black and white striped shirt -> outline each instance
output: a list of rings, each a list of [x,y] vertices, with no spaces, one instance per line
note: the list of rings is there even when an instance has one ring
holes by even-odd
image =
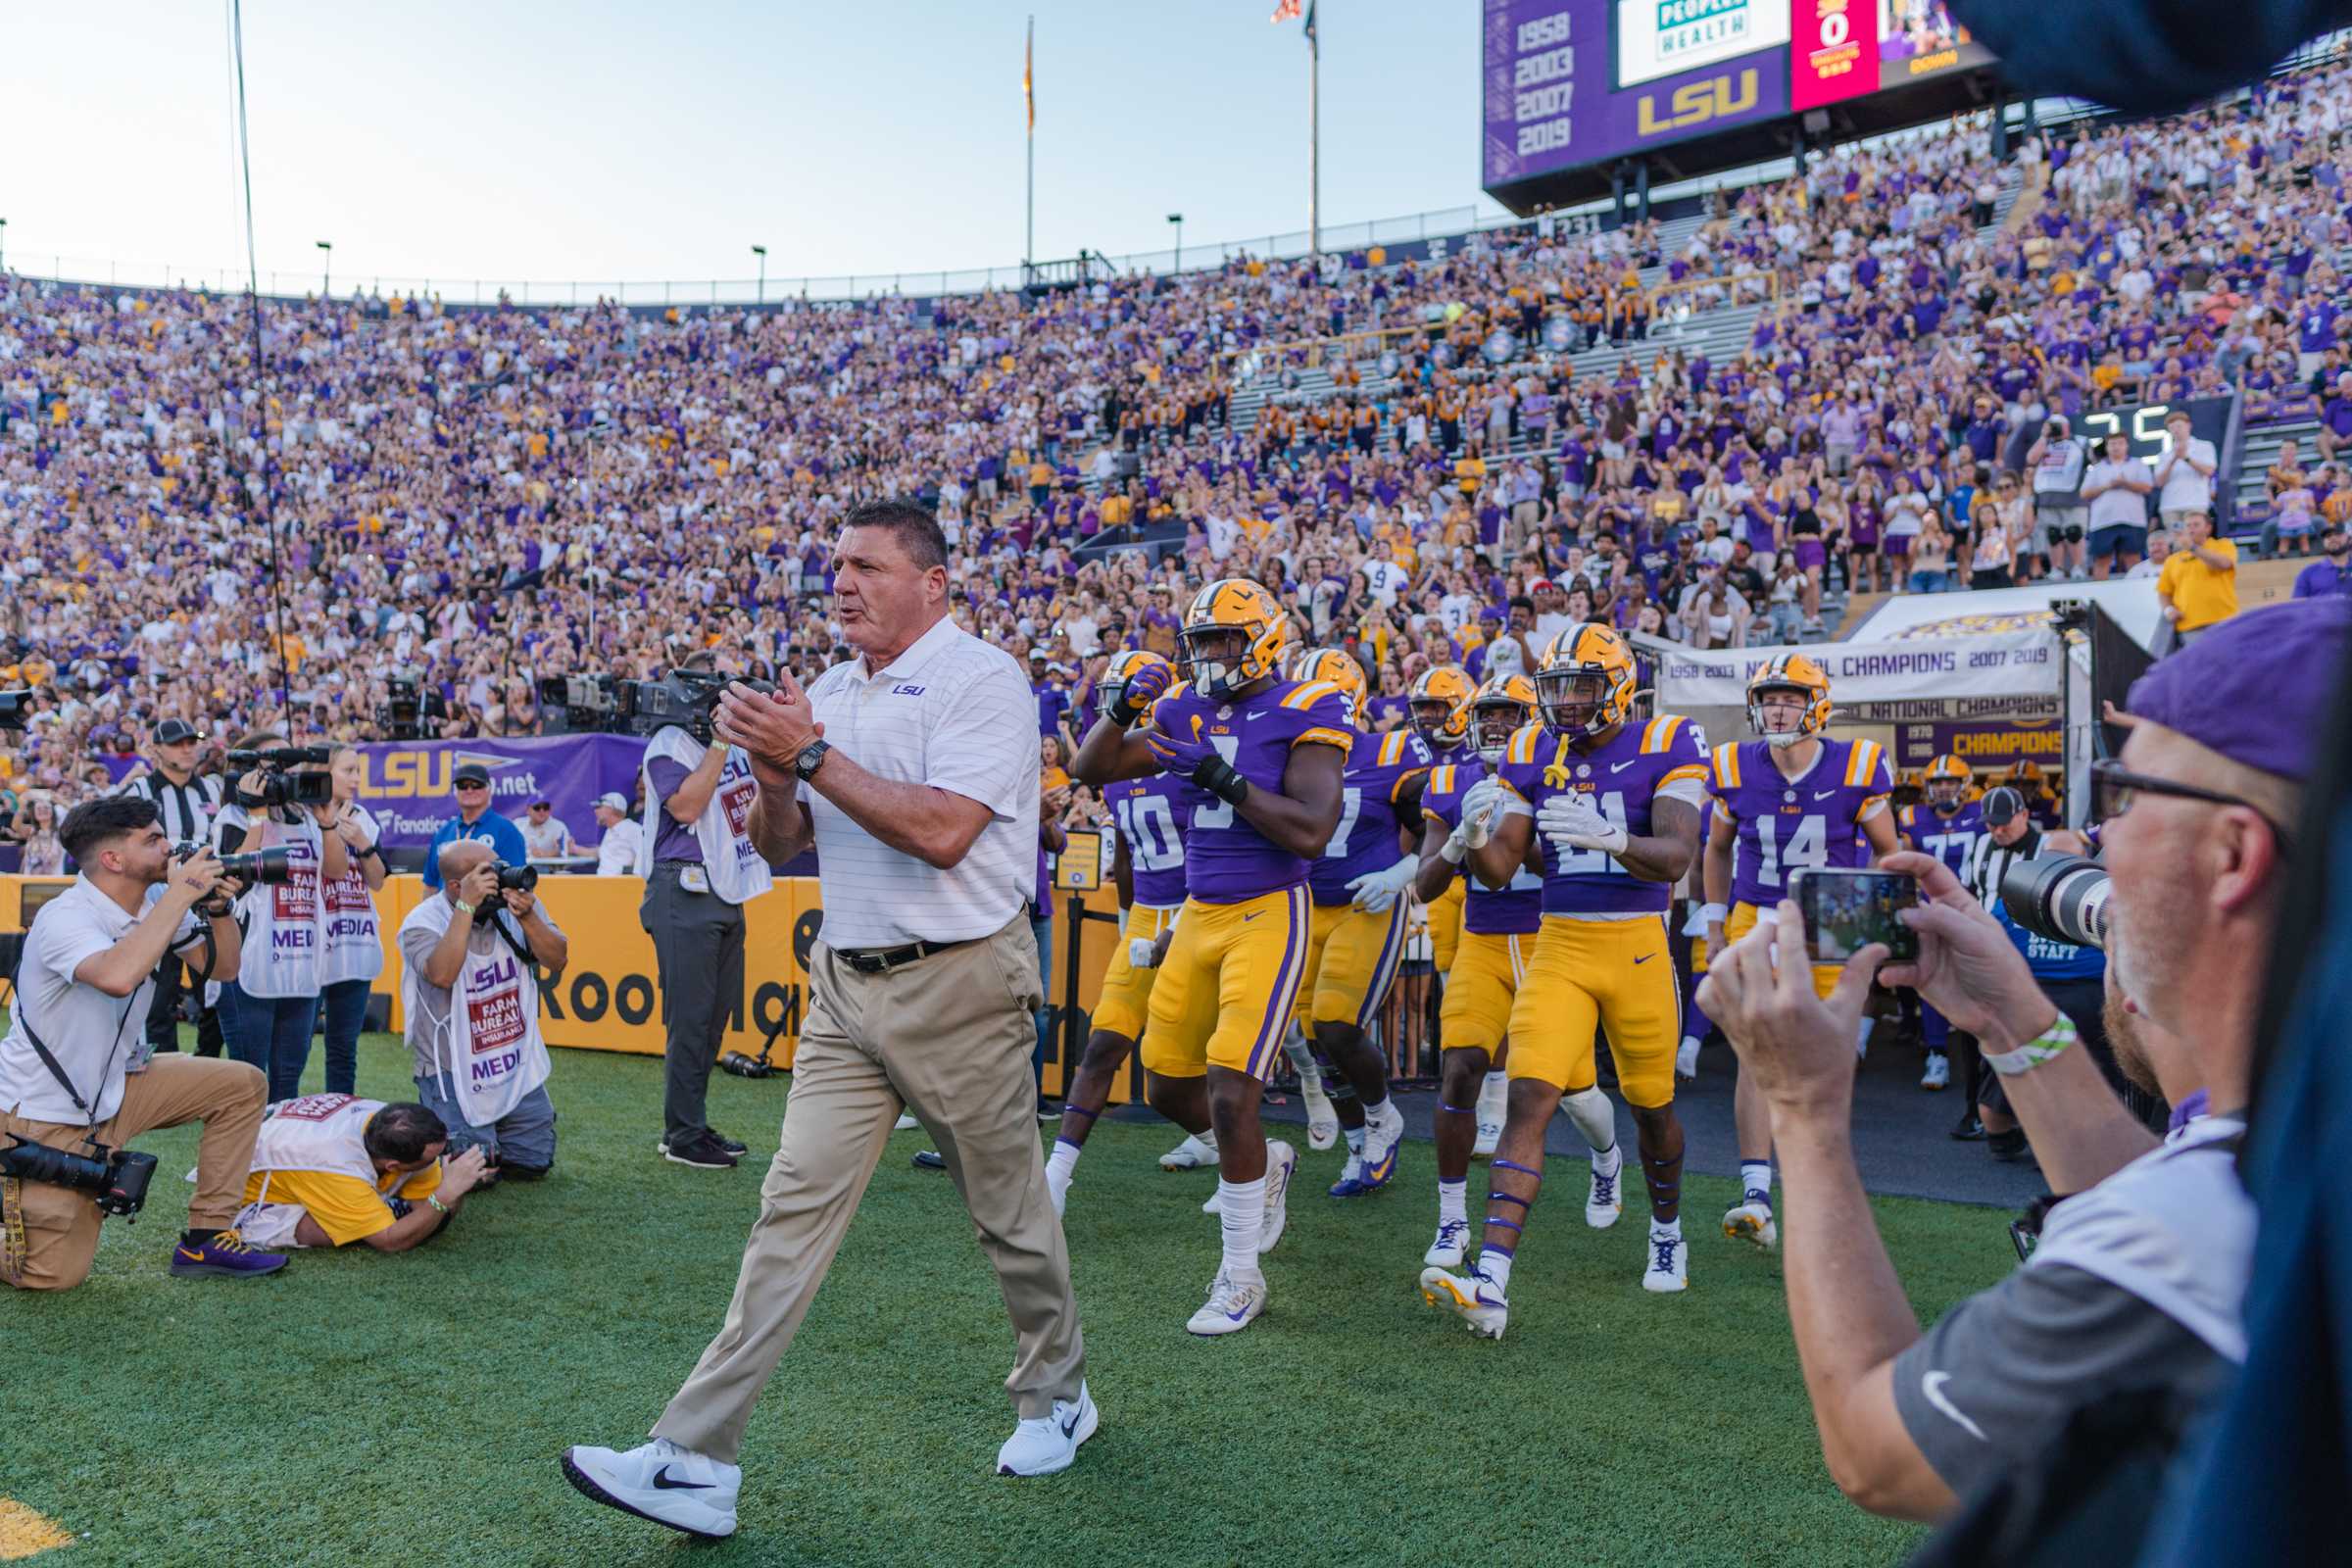
[[[197,775],[184,785],[174,784],[159,772],[151,771],[122,786],[119,794],[154,801],[160,808],[163,828],[173,843],[208,841],[212,821],[221,808],[222,780],[219,775]]]

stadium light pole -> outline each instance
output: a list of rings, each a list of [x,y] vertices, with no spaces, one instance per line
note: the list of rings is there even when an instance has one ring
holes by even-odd
[[[5,272],[4,257],[5,231],[7,221],[4,218],[0,218],[0,274]]]
[[[759,281],[756,301],[763,307],[764,285],[764,272],[767,248],[760,244],[755,244],[750,247],[752,252],[759,260]]]
[[[322,300],[331,296],[331,259],[332,243],[324,240],[315,242],[316,247],[323,253],[321,296]]]
[[[1182,226],[1184,220],[1182,213],[1172,213],[1167,216],[1167,221],[1175,227],[1174,260],[1171,272],[1181,272],[1182,237]]]

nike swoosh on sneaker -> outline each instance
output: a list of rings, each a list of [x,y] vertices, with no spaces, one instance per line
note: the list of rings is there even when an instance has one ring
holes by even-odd
[[[1065,1421],[1060,1424],[1061,1433],[1066,1439],[1073,1435],[1080,1418],[1078,1412],[1074,1411],[1072,1415]]]
[[[653,1486],[658,1490],[710,1490],[712,1484],[695,1483],[671,1478],[668,1466],[664,1465],[653,1476]]]

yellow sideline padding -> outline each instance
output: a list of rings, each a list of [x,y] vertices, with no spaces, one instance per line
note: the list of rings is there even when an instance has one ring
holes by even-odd
[[[661,1055],[663,1040],[653,942],[638,921],[644,883],[637,877],[547,876],[536,890],[569,944],[569,964],[555,984],[542,993],[542,1031],[551,1046]],[[807,998],[807,955],[820,925],[821,900],[814,878],[790,878],[747,906],[744,990],[737,999],[722,1049],[756,1055],[771,1031],[781,1030],[768,1059],[779,1068],[789,1068]],[[372,989],[390,999],[392,1030],[402,1028],[399,997],[401,964],[394,939],[402,921],[429,893],[416,874],[390,876],[374,898],[387,961]],[[1115,919],[1085,921],[1078,1005],[1091,1013],[1117,936]],[[21,929],[25,886],[64,886],[71,878],[0,876],[0,934]],[[1051,1002],[1066,1005],[1068,891],[1056,890]],[[1089,909],[1116,915],[1115,892],[1100,887],[1076,895]],[[1073,1064],[1054,1060],[1045,1067],[1045,1093],[1059,1096]],[[1113,1090],[1113,1102],[1126,1101],[1127,1073]]]

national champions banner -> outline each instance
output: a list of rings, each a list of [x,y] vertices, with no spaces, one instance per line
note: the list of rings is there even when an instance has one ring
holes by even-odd
[[[1780,654],[1801,654],[1819,663],[1828,675],[1838,715],[1858,721],[1948,720],[2055,713],[2060,706],[2062,662],[2057,634],[2044,627],[1995,635],[1876,643],[1839,643],[1700,652],[1643,642],[1656,661],[1656,707],[1665,711],[1744,707],[1746,683],[1755,670]]]
[[[382,823],[382,844],[389,851],[424,849],[440,825],[457,812],[452,776],[461,763],[480,763],[491,777],[492,809],[520,824],[531,802],[546,798],[579,843],[592,845],[602,836],[592,814],[596,798],[610,790],[631,798],[646,743],[644,738],[604,734],[570,736],[373,743],[363,744],[364,778],[359,800]]]

